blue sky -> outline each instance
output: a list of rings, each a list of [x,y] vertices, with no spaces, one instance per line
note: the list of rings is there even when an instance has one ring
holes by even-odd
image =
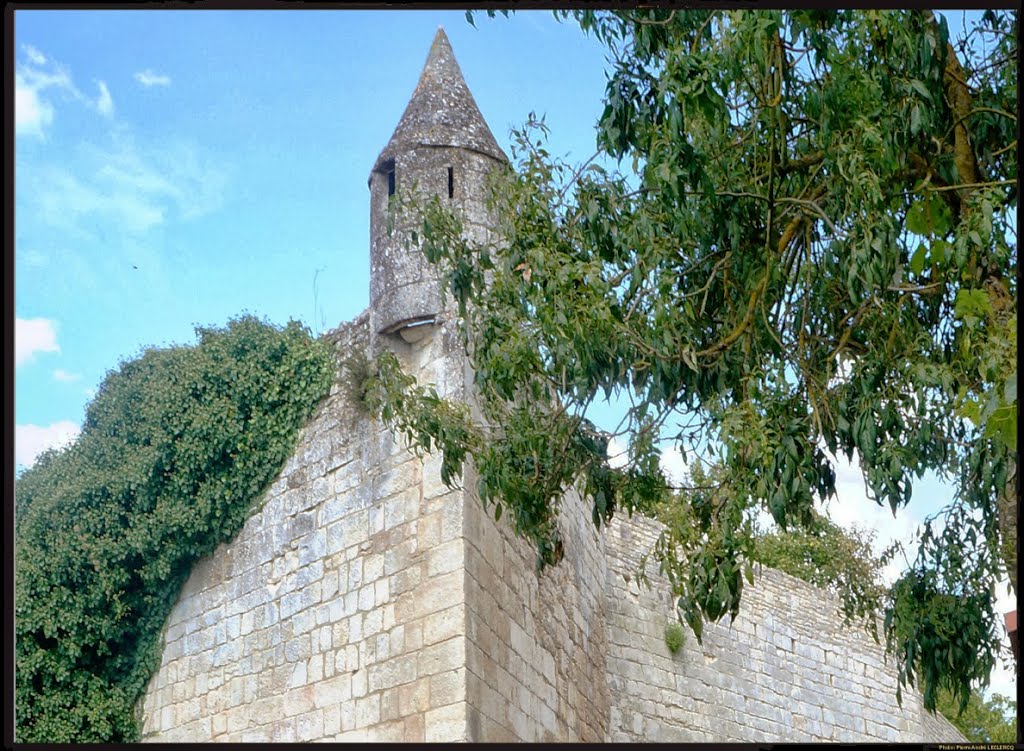
[[[19,326],[16,395],[17,424],[43,426],[81,420],[87,399],[107,370],[145,346],[192,341],[192,324],[219,324],[245,310],[282,324],[293,317],[320,331],[356,316],[368,303],[368,173],[404,110],[438,25],[444,25],[479,105],[500,143],[507,148],[509,127],[523,123],[531,110],[547,113],[555,150],[589,157],[604,85],[603,51],[591,40],[545,13],[521,13],[513,20],[480,18],[475,30],[461,12],[255,11],[19,11],[16,15],[17,132],[16,143],[16,317],[36,324]],[[550,60],[560,55],[573,59],[571,86],[551,75]]]
[[[16,115],[15,182],[16,462],[28,466],[42,448],[75,436],[89,399],[107,371],[147,346],[193,342],[193,325],[220,325],[245,310],[280,324],[298,318],[318,334],[358,315],[368,304],[368,173],[404,111],[438,25],[444,26],[471,91],[499,143],[509,152],[509,129],[524,123],[531,111],[547,116],[550,152],[581,162],[593,153],[605,81],[604,49],[572,25],[557,22],[550,12],[518,12],[508,19],[477,16],[475,29],[460,11],[18,11],[15,15]],[[880,529],[879,546],[909,535],[919,519],[948,502],[950,491],[932,478],[917,485],[914,503],[897,520],[865,499],[858,469],[840,464],[837,521]],[[1003,675],[995,690],[1015,693]],[[678,458],[668,454],[665,463],[678,471]],[[961,25],[958,16],[949,21],[954,36]]]

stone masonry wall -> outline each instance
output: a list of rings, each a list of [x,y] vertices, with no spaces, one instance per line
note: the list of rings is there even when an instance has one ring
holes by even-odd
[[[467,693],[470,706],[469,741],[601,741],[605,738],[609,705],[605,659],[607,644],[603,583],[606,569],[603,546],[578,494],[570,493],[563,501],[559,521],[566,552],[560,564],[537,575],[535,547],[514,535],[506,513],[497,523],[471,492],[466,494],[466,566],[468,650],[467,659]],[[476,478],[469,472],[466,488],[472,488]]]
[[[647,571],[654,588],[637,588],[634,570],[658,533],[653,522],[619,517],[599,536],[586,506],[574,492],[563,500],[559,522],[566,548],[563,562],[537,576],[533,547],[513,535],[506,516],[496,522],[471,492],[476,478],[468,468],[463,490],[449,490],[439,480],[439,456],[416,457],[388,431],[356,408],[339,382],[300,435],[298,448],[236,538],[196,565],[167,622],[162,659],[142,703],[144,741],[547,741],[963,741],[945,719],[924,712],[919,695],[907,691],[902,711],[895,704],[895,676],[869,635],[842,627],[836,598],[780,572],[767,570],[745,592],[741,617],[706,626],[703,646],[691,636],[675,658],[664,644],[664,627],[674,617],[671,593],[652,567]],[[406,370],[450,398],[467,398],[469,370],[459,351],[455,322],[447,321],[411,345],[395,334],[376,340],[396,353]],[[368,347],[368,315],[329,334],[341,353]]]
[[[338,384],[301,434],[299,446],[237,538],[197,564],[167,622],[162,664],[152,679],[142,705],[144,739],[165,742],[359,740],[449,741],[465,739],[465,644],[461,495],[441,486],[433,458],[417,459],[376,423],[356,410]],[[432,338],[401,353],[407,368],[430,381],[445,383],[449,374]],[[367,346],[367,315],[333,332],[341,352]]]
[[[618,516],[607,534],[608,670],[612,701],[608,741],[756,742],[834,741],[847,742],[961,742],[965,740],[945,718],[925,712],[920,695],[911,690],[904,692],[902,710],[895,700],[896,678],[891,666],[885,665],[884,650],[864,630],[842,627],[838,599],[807,583],[780,572],[764,568],[744,591],[740,614],[733,623],[727,615],[717,624],[705,624],[701,646],[687,627],[685,646],[673,657],[663,639],[665,626],[675,619],[673,601],[667,582],[650,562],[647,572],[652,588],[638,587],[634,576],[640,555],[651,550],[659,529],[648,520]]]

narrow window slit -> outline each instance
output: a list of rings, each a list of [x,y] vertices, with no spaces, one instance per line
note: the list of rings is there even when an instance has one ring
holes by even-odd
[[[447,169],[448,183],[448,197],[453,199],[454,195],[454,184],[453,167],[449,166]]]
[[[395,170],[393,166],[388,169],[387,175],[388,177],[388,196],[394,195],[396,187]]]

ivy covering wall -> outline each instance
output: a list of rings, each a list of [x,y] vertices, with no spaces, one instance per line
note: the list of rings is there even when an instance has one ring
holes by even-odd
[[[160,658],[160,633],[193,563],[236,535],[294,448],[300,429],[329,390],[336,371],[331,348],[293,321],[282,329],[245,315],[220,328],[197,328],[198,344],[148,350],[108,374],[87,411],[80,437],[71,447],[46,453],[16,481],[16,741],[27,743],[86,742],[132,742],[139,738],[137,705]]]

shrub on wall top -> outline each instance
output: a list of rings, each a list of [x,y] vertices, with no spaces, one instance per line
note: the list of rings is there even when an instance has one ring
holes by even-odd
[[[293,450],[299,430],[328,391],[336,370],[330,349],[295,321],[281,329],[246,315],[221,328],[197,328],[197,346],[151,349],[108,374],[88,410],[80,436],[71,447],[46,453],[16,482],[16,733],[18,742],[132,742],[140,736],[136,707],[160,658],[160,631],[194,562],[237,534],[259,498]]]

